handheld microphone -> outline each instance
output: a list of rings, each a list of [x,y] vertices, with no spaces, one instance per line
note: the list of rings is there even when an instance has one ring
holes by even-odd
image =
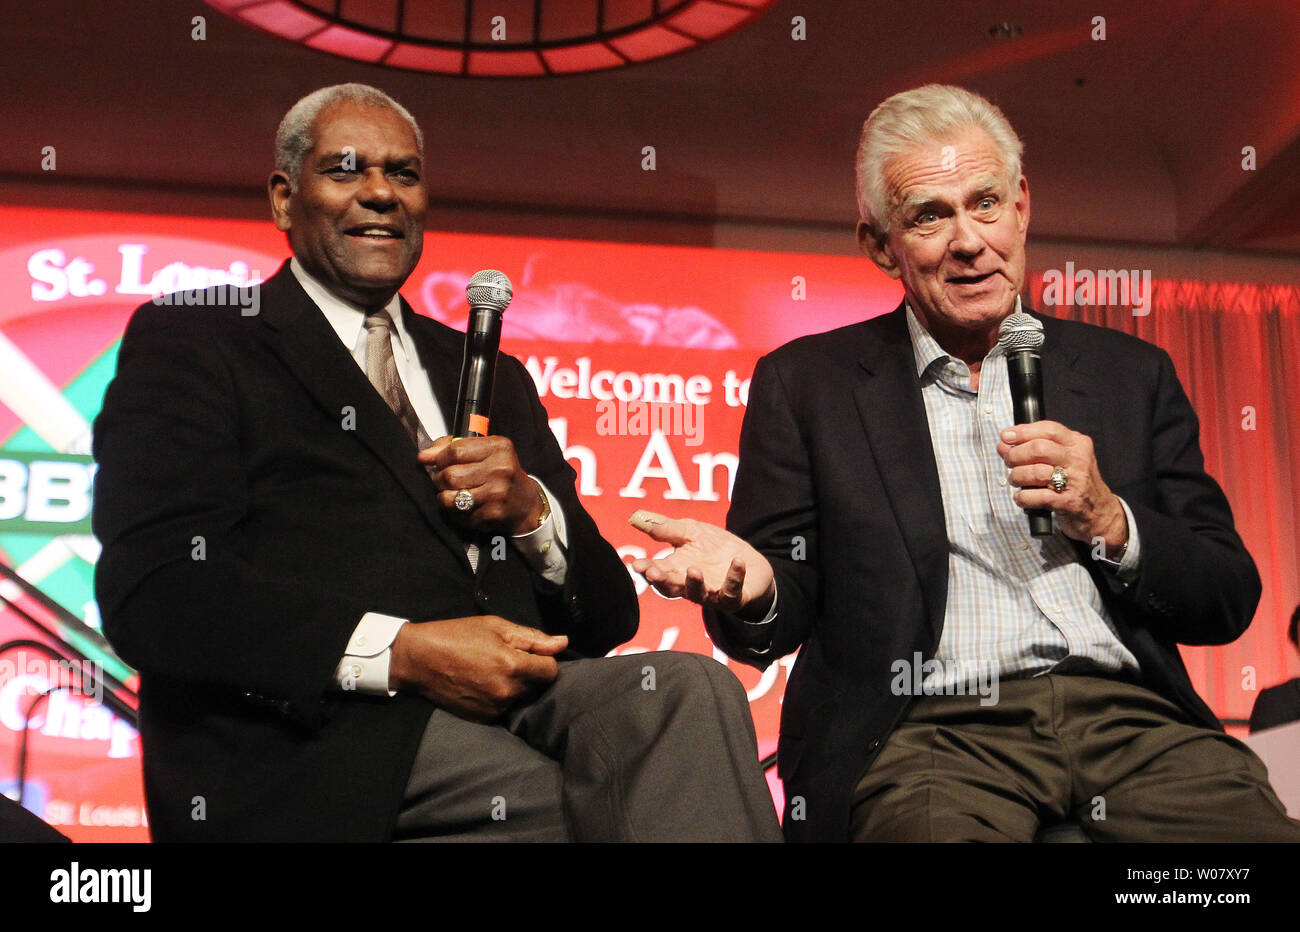
[[[1045,418],[1043,396],[1041,358],[1038,351],[1045,340],[1041,323],[1028,314],[1016,312],[1004,319],[1000,325],[998,343],[1007,354],[1007,365],[1015,422],[1019,424],[1035,422]],[[1052,514],[1049,509],[1026,509],[1031,535],[1036,538],[1050,537],[1053,533]]]
[[[503,314],[513,295],[511,282],[504,273],[494,270],[483,270],[474,274],[467,285],[466,292],[471,312],[468,324],[452,436],[457,437],[485,437],[489,431],[491,404]]]

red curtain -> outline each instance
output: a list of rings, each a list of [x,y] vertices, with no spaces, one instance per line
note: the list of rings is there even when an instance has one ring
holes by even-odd
[[[1252,626],[1236,643],[1216,648],[1182,648],[1194,686],[1215,712],[1223,719],[1248,719],[1257,691],[1300,674],[1300,660],[1286,638],[1286,627],[1300,597],[1300,501],[1294,478],[1300,470],[1300,393],[1300,287],[1170,280],[1154,280],[1149,313],[1136,317],[1131,306],[1051,306],[1042,301],[1044,285],[1041,275],[1031,281],[1032,305],[1056,316],[1085,321],[1130,333],[1165,349],[1172,357],[1180,379],[1200,419],[1200,440],[1208,472],[1220,482],[1231,504],[1238,530],[1259,568],[1264,591]]]

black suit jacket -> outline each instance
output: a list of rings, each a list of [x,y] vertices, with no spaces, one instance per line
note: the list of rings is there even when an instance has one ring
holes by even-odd
[[[503,560],[481,559],[477,579],[404,430],[286,265],[260,288],[260,314],[244,317],[238,307],[142,305],[130,320],[94,435],[97,476],[93,529],[104,546],[95,579],[106,634],[123,657],[140,670],[146,794],[154,839],[387,840],[431,704],[412,693],[378,699],[337,690],[333,674],[361,614],[376,611],[421,621],[486,613],[569,636],[573,650],[597,656],[635,634],[639,612],[628,572],[581,505],[530,378],[518,360],[502,355],[496,379],[493,431],[511,438],[524,469],[544,482],[563,506],[568,534],[568,576],[562,589],[545,584],[510,545]],[[464,335],[412,312],[403,300],[402,314],[449,425],[457,387]]]
[[[1249,729],[1251,733],[1291,723],[1300,720],[1300,678],[1294,678],[1284,683],[1262,690],[1254,703],[1249,721]]]
[[[772,561],[779,592],[773,644],[764,653],[761,628],[706,611],[706,623],[715,641],[733,657],[761,667],[801,647],[783,702],[778,763],[787,797],[786,835],[791,840],[846,840],[852,789],[906,711],[910,698],[891,694],[891,662],[934,655],[944,623],[949,554],[939,480],[904,310],[790,343],[759,360],[753,376],[728,524]],[[1096,580],[1124,643],[1139,661],[1145,683],[1183,708],[1196,721],[1217,729],[1220,723],[1193,690],[1175,645],[1231,642],[1248,626],[1261,590],[1256,568],[1237,535],[1221,488],[1204,472],[1196,419],[1166,352],[1117,331],[1040,316],[1047,339],[1042,353],[1046,415],[1093,437],[1102,477],[1132,509],[1141,538],[1141,572],[1135,584],[1121,592],[1080,545],[1079,556]],[[803,796],[803,820],[791,819],[791,805]]]

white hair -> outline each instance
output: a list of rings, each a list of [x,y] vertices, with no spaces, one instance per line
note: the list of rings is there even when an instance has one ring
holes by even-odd
[[[347,83],[321,88],[303,97],[292,106],[280,122],[275,138],[275,170],[286,173],[292,186],[296,187],[304,158],[313,148],[315,144],[313,124],[322,111],[336,104],[351,103],[387,108],[404,118],[410,126],[415,137],[419,154],[423,157],[423,134],[409,111],[382,90],[361,83]]]
[[[861,219],[882,235],[890,228],[888,196],[884,179],[884,167],[889,160],[916,147],[947,138],[964,129],[979,128],[988,134],[1001,156],[1006,179],[1013,189],[1020,183],[1023,144],[1000,109],[984,98],[960,87],[929,84],[893,95],[878,105],[864,123],[856,156],[857,200]]]

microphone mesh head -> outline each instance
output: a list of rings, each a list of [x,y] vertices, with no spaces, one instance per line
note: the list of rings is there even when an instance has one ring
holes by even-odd
[[[466,288],[468,302],[471,307],[486,307],[503,312],[512,299],[513,291],[509,278],[503,272],[488,269],[479,271],[472,276]]]
[[[1024,350],[1036,350],[1042,346],[1045,339],[1040,322],[1028,314],[1017,312],[1006,317],[1000,325],[998,343],[1007,353]]]

